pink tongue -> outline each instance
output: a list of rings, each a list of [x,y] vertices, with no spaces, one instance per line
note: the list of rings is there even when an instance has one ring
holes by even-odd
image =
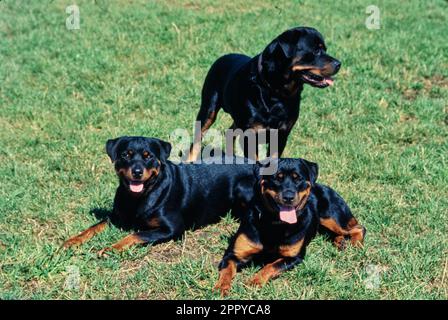
[[[325,78],[324,80],[326,83],[327,84],[330,86],[332,86],[334,84],[334,80],[330,78]]]
[[[130,186],[130,190],[133,192],[136,192],[137,193],[142,191],[144,186],[143,183],[137,184],[132,184],[131,182]]]
[[[295,208],[292,206],[282,206],[280,209],[280,220],[290,224],[293,224],[297,222],[297,217]]]

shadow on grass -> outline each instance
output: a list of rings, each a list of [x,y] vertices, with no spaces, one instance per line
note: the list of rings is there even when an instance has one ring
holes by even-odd
[[[90,210],[90,214],[92,214],[98,220],[110,219],[113,211],[109,209],[103,208],[94,208]]]
[[[125,231],[132,231],[130,230],[136,231],[135,226],[135,222],[131,220],[133,219],[126,220],[120,219],[115,215],[113,214],[113,210],[99,207],[101,208],[94,208],[90,210],[90,214],[92,214],[98,221],[99,222],[104,220],[108,220],[110,224],[119,229]]]

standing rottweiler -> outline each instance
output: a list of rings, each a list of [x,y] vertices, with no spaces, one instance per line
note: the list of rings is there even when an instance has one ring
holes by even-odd
[[[241,54],[230,54],[220,57],[211,67],[206,77],[202,91],[202,99],[200,109],[196,119],[201,122],[201,134],[190,147],[189,161],[197,160],[201,148],[200,144],[202,136],[215,121],[220,108],[231,115],[234,122],[231,129],[252,129],[256,131],[262,129],[278,129],[278,154],[272,154],[280,157],[286,145],[288,136],[299,116],[300,100],[304,82],[314,87],[323,88],[333,84],[332,76],[336,74],[341,66],[340,62],[326,53],[326,47],[323,37],[316,29],[307,27],[297,27],[286,31],[275,39],[259,54],[252,58]],[[244,146],[245,156],[255,157],[248,154],[248,148]]]
[[[132,229],[136,231],[108,248],[101,250],[100,254],[112,249],[119,251],[134,244],[154,244],[179,238],[186,229],[197,228],[216,222],[230,210],[237,216],[240,193],[238,186],[239,180],[255,179],[254,170],[254,165],[246,164],[183,164],[177,165],[167,160],[171,150],[171,144],[158,139],[142,137],[121,137],[107,141],[106,148],[107,153],[115,166],[115,170],[119,178],[119,186],[116,192],[112,214],[110,218],[113,224],[126,229]],[[81,244],[105,229],[109,220],[104,220],[65,242],[63,246],[68,247]]]
[[[354,245],[362,244],[365,233],[365,228],[358,224],[344,200],[331,188],[316,183],[318,172],[317,164],[301,159],[280,159],[278,163],[278,170],[275,175],[265,176],[259,176],[254,192],[254,196],[247,209],[247,213],[241,217],[241,223],[235,235],[231,238],[230,243],[219,266],[219,279],[215,287],[222,295],[226,295],[230,289],[232,280],[238,269],[244,266],[253,259],[263,262],[265,266],[251,279],[251,284],[260,286],[264,284],[270,279],[302,262],[305,256],[307,246],[318,231],[329,235],[338,249],[344,249],[346,239]],[[250,193],[250,182],[246,186],[246,194]]]

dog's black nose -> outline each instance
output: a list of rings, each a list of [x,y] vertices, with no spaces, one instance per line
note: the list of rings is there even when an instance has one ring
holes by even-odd
[[[334,69],[334,73],[337,73],[339,70],[341,66],[341,62],[340,62],[336,60],[334,62],[333,60]]]
[[[282,194],[282,198],[285,203],[288,204],[292,203],[295,197],[295,193],[291,192],[285,192]]]
[[[135,179],[140,179],[143,175],[143,169],[140,167],[134,167],[136,168],[132,168],[132,174]]]

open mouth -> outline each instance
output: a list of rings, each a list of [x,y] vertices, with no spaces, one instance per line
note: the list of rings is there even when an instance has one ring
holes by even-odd
[[[277,205],[279,209],[279,216],[280,220],[289,224],[292,224],[297,223],[297,210],[298,210],[303,207],[303,206],[307,199],[306,198],[308,197],[302,197],[297,205],[285,205],[277,204]]]
[[[279,216],[280,220],[289,224],[293,224],[297,222],[297,220],[296,207],[292,206],[280,206]]]
[[[155,169],[151,169],[149,170],[145,169],[141,177],[137,178],[133,177],[130,172],[123,170],[116,172],[120,178],[120,180],[130,193],[136,195],[142,194],[146,190],[148,190],[155,181],[155,180],[158,175],[158,171]]]
[[[130,180],[132,181],[128,181],[129,188],[132,193],[138,194],[142,192],[143,192],[144,188],[144,181],[136,180]]]
[[[306,72],[301,73],[301,78],[307,83],[311,85],[316,87],[323,88],[329,86],[333,86],[334,82],[333,78],[329,77],[321,76],[308,71],[304,71]]]
[[[276,207],[277,207],[279,214],[279,219],[284,222],[291,224],[297,223],[297,211],[300,205],[300,203],[297,205],[286,205],[279,203],[276,201],[274,201]]]

